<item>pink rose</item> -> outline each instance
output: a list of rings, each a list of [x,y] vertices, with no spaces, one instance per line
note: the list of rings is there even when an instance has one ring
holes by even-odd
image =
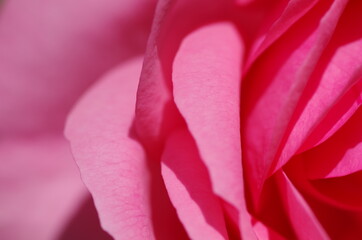
[[[287,1],[179,1],[159,0],[146,54],[118,67],[95,85],[79,102],[68,120],[66,132],[85,183],[93,195],[103,226],[115,239],[355,239],[362,235],[362,196],[360,192],[362,159],[361,128],[362,28],[358,27],[362,5],[359,1],[338,0],[334,1],[293,0]]]
[[[65,118],[71,106],[85,88],[110,68],[115,68],[99,79],[77,103],[68,117],[65,132],[85,184],[93,197],[103,228],[116,239],[355,239],[362,235],[362,196],[360,192],[362,161],[361,106],[362,100],[362,29],[359,25],[362,2],[355,0],[305,0],[273,1],[252,0],[220,1],[192,0],[158,0],[150,35],[145,34],[153,7],[150,1],[63,1],[58,3],[38,0],[32,2],[7,0],[0,15],[0,84],[4,103],[0,103],[1,131],[6,140],[1,143],[0,155],[6,162],[1,174],[0,205],[1,218],[0,239],[54,239],[66,224],[86,193],[75,174],[68,148],[61,134]],[[149,38],[146,52],[141,46]],[[90,234],[84,239],[104,237]],[[34,228],[29,224],[38,219]],[[73,235],[67,239],[83,238]]]

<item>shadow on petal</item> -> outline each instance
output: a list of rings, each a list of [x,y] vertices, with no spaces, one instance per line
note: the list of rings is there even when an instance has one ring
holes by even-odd
[[[93,199],[89,196],[84,202],[78,211],[73,217],[60,235],[59,240],[73,240],[77,239],[98,240],[112,240],[113,238],[101,228],[97,212],[93,203]]]

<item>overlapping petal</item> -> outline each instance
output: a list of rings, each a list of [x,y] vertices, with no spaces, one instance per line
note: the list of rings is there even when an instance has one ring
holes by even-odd
[[[89,196],[82,183],[66,142],[63,136],[63,129],[66,116],[72,105],[83,91],[105,71],[119,62],[143,51],[146,40],[154,3],[153,1],[91,1],[49,1],[39,0],[29,1],[7,0],[0,2],[0,134],[1,181],[1,239],[55,239],[65,231],[69,221],[74,217],[84,201]],[[79,224],[89,224],[92,219]],[[95,220],[98,225],[97,216],[91,215]],[[99,227],[95,226],[94,230],[98,231]],[[88,233],[94,233],[93,228]],[[79,232],[79,237],[84,236]]]
[[[199,156],[197,147],[190,133],[185,129],[174,132],[167,141],[162,158],[162,173],[169,196],[176,209],[181,221],[185,227],[191,239],[228,239],[228,236],[224,219],[223,211],[218,197],[213,193],[209,175],[207,170]]]
[[[311,239],[330,239],[328,235],[312,211],[308,204],[292,183],[284,172],[278,172],[278,181],[283,202],[289,218],[297,235],[298,239],[304,240]]]
[[[70,141],[75,159],[81,171],[83,180],[92,194],[99,212],[103,227],[117,239],[131,238],[135,239],[154,238],[152,227],[148,168],[145,154],[142,146],[130,137],[130,128],[133,120],[136,95],[137,83],[141,68],[142,59],[137,59],[122,66],[94,87],[82,100],[73,111],[68,120],[66,135]]]
[[[188,35],[183,41],[174,61],[172,78],[174,86],[174,97],[176,104],[185,120],[197,144],[201,157],[209,171],[213,189],[220,197],[238,209],[241,220],[241,233],[249,239],[254,236],[251,230],[251,221],[246,209],[243,187],[243,177],[241,160],[239,108],[240,100],[239,96],[243,47],[243,43],[236,29],[231,23],[221,22],[203,27]]]
[[[261,190],[264,179],[288,161],[291,155],[281,154],[290,130],[294,128],[293,118],[304,90],[309,91],[308,82],[334,32],[335,28],[347,2],[347,1],[321,1],[295,24],[255,62],[244,80],[242,88],[242,130],[242,142],[245,150],[244,154],[249,184],[255,184],[252,194],[255,202]],[[297,142],[302,135],[301,133],[294,138],[288,138],[288,144]],[[310,128],[297,128],[301,131],[308,131]]]
[[[306,171],[307,176],[312,179],[320,178],[339,177],[354,173],[362,170],[362,126],[361,124],[362,120],[362,108],[359,109],[333,136],[319,146],[308,151],[303,154],[305,159]]]

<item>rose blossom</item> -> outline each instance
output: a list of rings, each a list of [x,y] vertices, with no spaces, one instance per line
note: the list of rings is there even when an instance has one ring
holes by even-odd
[[[362,9],[362,4],[357,1],[253,1],[228,2],[206,1],[166,1],[159,1],[145,57],[121,65],[92,88],[79,103],[69,118],[66,133],[72,144],[73,152],[87,186],[93,194],[104,228],[117,239],[238,239],[354,239],[361,234],[362,219],[359,189],[361,162],[360,106],[361,102],[362,30],[352,27]]]
[[[124,58],[116,57],[108,64],[119,62],[118,66],[96,82],[78,102],[68,118],[65,133],[71,144],[73,155],[80,169],[83,180],[93,197],[103,228],[116,239],[356,239],[362,235],[362,197],[360,193],[362,140],[361,128],[362,56],[362,28],[358,27],[362,3],[349,0],[230,1],[182,0],[159,0],[145,54],[141,55],[141,48]],[[69,52],[60,68],[57,61],[45,63],[57,71],[55,82],[62,81],[67,59],[83,63],[84,73],[73,78],[89,81],[98,74],[86,74],[90,66],[100,66],[103,53],[118,46],[126,51],[132,42],[110,37],[115,43],[99,49],[93,64],[87,65],[89,58]],[[42,120],[55,116],[25,101],[29,115],[46,117],[29,121],[16,121],[21,115],[7,115],[5,129],[11,134],[45,130]],[[112,35],[116,29],[99,27],[94,30],[95,36],[104,36],[102,29]],[[120,16],[143,16],[126,9]],[[66,114],[68,107],[54,109],[56,113]],[[65,103],[67,98],[56,98],[57,107]],[[64,92],[77,86],[73,82],[66,85]],[[119,20],[120,30],[130,22]],[[28,74],[20,65],[17,73]],[[54,121],[62,123],[63,118],[56,117]],[[85,52],[98,47],[90,45]],[[74,91],[80,93],[86,84]],[[49,44],[49,49],[60,49]],[[13,59],[24,59],[15,54]],[[91,20],[85,17],[84,24]]]
[[[159,0],[146,53],[116,68],[90,89],[77,105],[68,119],[66,132],[85,183],[93,195],[103,227],[116,239],[355,239],[362,235],[362,196],[359,190],[361,182],[361,145],[362,29],[354,25],[359,22],[362,5],[359,1],[336,0],[332,1],[313,1],[301,0],[279,1],[183,1]]]

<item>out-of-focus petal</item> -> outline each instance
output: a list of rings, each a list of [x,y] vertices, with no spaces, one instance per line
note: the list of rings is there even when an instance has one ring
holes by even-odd
[[[221,203],[217,197],[213,193],[209,175],[199,156],[197,148],[192,137],[187,130],[180,130],[171,135],[167,141],[162,158],[162,173],[168,193],[172,202],[176,209],[181,221],[185,227],[191,239],[199,240],[206,239],[228,239]]]
[[[49,134],[36,137],[24,138],[9,138],[1,140],[0,149],[0,157],[1,161],[0,176],[0,239],[24,240],[31,239],[45,240],[56,239],[63,229],[69,220],[78,209],[82,201],[87,195],[86,189],[80,179],[78,170],[73,160],[68,144],[61,135],[53,135]]]
[[[129,57],[143,52],[148,35],[148,30],[153,12],[154,0],[132,0],[128,1],[108,0],[100,2],[96,0],[56,0],[52,1],[42,0],[6,0],[3,4],[0,14],[0,93],[1,97],[0,108],[0,128],[1,134],[31,134],[48,131],[62,131],[67,113],[74,102],[89,84],[110,68],[119,62]]]
[[[251,227],[250,217],[246,211],[243,183],[243,177],[241,160],[239,108],[240,102],[240,83],[243,48],[243,43],[236,29],[231,23],[222,22],[205,26],[188,35],[183,41],[174,61],[173,70],[174,97],[176,104],[185,120],[191,133],[194,137],[200,153],[201,158],[209,171],[214,192],[226,201],[238,209],[240,215],[241,233],[248,239],[254,237]]]

